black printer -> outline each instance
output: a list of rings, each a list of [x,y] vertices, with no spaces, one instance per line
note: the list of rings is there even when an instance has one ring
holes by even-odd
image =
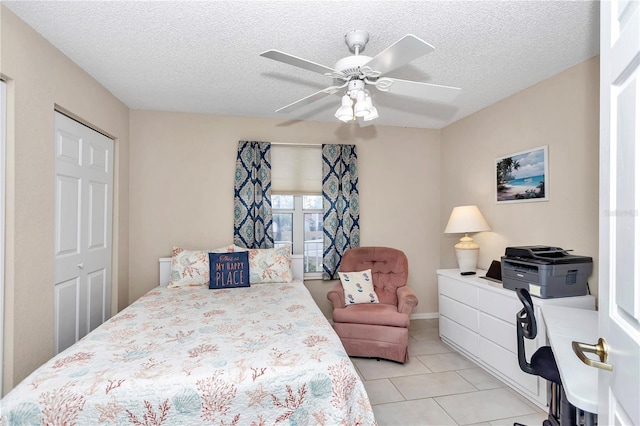
[[[587,279],[592,274],[593,262],[591,257],[568,254],[568,250],[557,247],[535,245],[532,246],[507,247],[501,259],[501,267],[503,287],[509,289],[525,288],[534,296],[541,298],[553,298],[588,295]]]

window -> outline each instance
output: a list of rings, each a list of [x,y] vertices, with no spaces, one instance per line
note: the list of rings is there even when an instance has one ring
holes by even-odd
[[[323,239],[322,218],[323,214],[322,195],[272,195],[273,234],[276,247],[290,243],[292,254],[303,254],[305,279],[320,279],[322,274],[323,246]]]
[[[272,186],[272,200],[273,232],[275,247],[290,243],[293,255],[303,255],[305,279],[322,279],[323,257],[323,205],[322,190],[322,145],[303,145],[271,144]]]

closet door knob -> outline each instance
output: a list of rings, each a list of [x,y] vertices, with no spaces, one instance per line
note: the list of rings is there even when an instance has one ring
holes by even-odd
[[[80,269],[83,269],[84,268],[84,264],[85,263],[82,262],[78,263],[77,267]]]

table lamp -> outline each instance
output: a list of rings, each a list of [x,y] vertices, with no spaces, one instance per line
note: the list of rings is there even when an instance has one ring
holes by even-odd
[[[465,234],[454,247],[459,268],[462,275],[471,275],[475,274],[479,250],[479,247],[472,238],[467,235],[472,232],[490,231],[491,228],[476,205],[454,207],[444,232],[447,233],[463,233]]]

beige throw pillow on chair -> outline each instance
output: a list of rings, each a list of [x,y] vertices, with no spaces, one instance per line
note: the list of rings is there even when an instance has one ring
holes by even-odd
[[[371,271],[369,268],[368,270],[356,272],[339,272],[339,276],[344,290],[345,305],[379,303],[373,284]]]

